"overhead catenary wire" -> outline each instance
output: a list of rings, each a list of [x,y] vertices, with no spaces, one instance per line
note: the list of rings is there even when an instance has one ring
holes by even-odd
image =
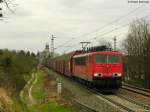
[[[119,30],[129,25],[130,25],[131,22],[128,23],[123,25],[117,28],[115,28],[111,30],[109,30],[109,31],[94,37],[92,38],[95,39],[96,39],[101,36],[108,35],[108,34],[113,32],[117,30]],[[141,19],[145,19],[149,17],[150,15],[146,15],[146,16],[139,18]]]
[[[69,51],[70,49],[71,48],[74,48],[76,46],[80,45],[80,43],[77,43],[70,46],[70,48],[68,48],[69,49],[67,49],[64,51],[65,53]]]
[[[130,22],[128,23],[127,23],[117,28],[115,28],[111,30],[97,36],[91,38],[95,40],[97,39],[97,38],[101,36],[101,37],[109,34],[117,30],[119,30],[129,25],[130,25],[131,22]],[[139,18],[141,19],[145,19],[149,17],[150,15],[146,15],[146,16]],[[76,43],[75,46],[77,45]],[[72,47],[74,47],[73,45]],[[120,34],[121,34],[121,33],[120,32]]]
[[[88,33],[78,36],[78,37],[85,36],[86,36],[92,33],[101,31],[103,29],[121,20],[122,19],[123,19],[136,11],[141,8],[145,6],[147,4],[143,4],[145,5],[140,5],[142,6],[138,7],[131,11],[126,14],[119,17],[106,25],[102,26],[102,27],[97,29],[92,32]],[[130,24],[130,23],[126,24],[125,24],[120,27],[112,29],[112,30],[105,32],[104,33],[94,37],[95,38],[92,38],[96,40],[99,36],[103,36],[113,32],[120,29],[121,28],[122,28]],[[75,43],[75,46],[79,44],[79,41],[76,45]],[[73,45],[72,47],[74,47]],[[57,49],[58,49],[58,48],[57,47]]]
[[[104,33],[94,37],[91,38],[95,40],[98,38],[98,37],[107,35],[117,30],[119,30],[129,25],[130,25],[131,22],[127,23],[117,28],[115,28],[106,32],[104,32]],[[146,16],[139,18],[141,19],[145,19],[149,17],[150,15],[146,15]],[[76,44],[72,45],[72,47],[74,47],[78,45],[79,43],[79,42]],[[121,32],[119,35],[122,34]]]
[[[55,49],[57,49],[61,47],[65,47],[65,45],[72,41],[73,39],[74,41],[74,38],[70,38],[72,39],[68,40],[62,44],[57,46]]]
[[[121,16],[116,19],[101,27],[96,29],[97,30],[91,31],[93,32],[83,34],[77,37],[79,37],[86,36],[96,32],[98,32],[111,25],[115,23],[121,21],[119,20],[123,19],[136,11],[141,8],[145,6],[147,4],[143,4],[145,5],[142,5],[132,10],[126,14]]]
[[[98,32],[103,29],[121,20],[122,19],[123,19],[136,11],[141,8],[145,6],[147,4],[143,4],[145,5],[142,5],[138,7],[124,15],[123,15],[112,21],[106,25],[103,26],[89,33],[84,34],[80,36],[77,37],[86,36],[92,33],[97,32]],[[111,32],[115,31],[116,28],[112,30],[108,32],[108,33]],[[101,35],[106,35],[104,33]],[[107,32],[105,33],[107,34]]]

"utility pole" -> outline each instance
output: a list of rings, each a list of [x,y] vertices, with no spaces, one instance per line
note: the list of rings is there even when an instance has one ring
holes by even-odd
[[[90,42],[80,42],[82,46],[82,49],[85,50],[88,44],[92,43]]]
[[[113,39],[114,41],[114,51],[116,51],[116,49],[117,39],[115,35]]]
[[[57,38],[53,36],[55,35],[52,35],[51,42],[51,56],[54,57],[54,38]]]

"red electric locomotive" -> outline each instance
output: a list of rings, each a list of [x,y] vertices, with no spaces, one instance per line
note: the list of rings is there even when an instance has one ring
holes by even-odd
[[[75,77],[79,79],[82,79],[83,81],[98,87],[105,88],[110,88],[117,89],[121,86],[122,76],[122,55],[120,52],[116,51],[112,51],[108,48],[104,46],[100,46],[102,47],[94,47],[83,52],[84,51],[78,51],[67,54],[56,58],[50,61],[51,62],[50,67],[59,72],[66,75],[71,77]]]

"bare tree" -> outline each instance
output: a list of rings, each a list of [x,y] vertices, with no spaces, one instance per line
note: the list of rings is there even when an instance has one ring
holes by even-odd
[[[128,55],[125,62],[126,62],[127,66],[125,67],[128,72],[130,76],[131,77],[136,78],[133,80],[137,79],[137,81],[140,81],[141,84],[141,80],[139,79],[146,79],[144,80],[143,81],[143,85],[150,88],[150,81],[149,83],[150,77],[150,69],[149,71],[148,67],[150,63],[150,49],[149,51],[150,45],[150,27],[149,23],[144,20],[136,20],[131,23],[127,37],[123,42],[123,46],[125,51],[126,51],[127,55]]]
[[[133,22],[130,26],[129,32],[127,37],[124,41],[123,43],[124,49],[125,49],[127,54],[131,56],[143,56],[145,55],[144,51],[146,47],[145,48],[145,43],[147,42],[149,37],[148,36],[148,23],[145,22],[147,21],[141,20],[137,20]]]
[[[9,10],[9,12],[10,10],[13,14],[14,12],[10,6],[11,3],[12,5],[12,0],[0,0],[0,3],[4,3]]]
[[[110,48],[112,48],[112,46],[111,42],[108,41],[104,39],[100,39],[102,40],[99,40],[99,45],[103,46],[104,45]]]

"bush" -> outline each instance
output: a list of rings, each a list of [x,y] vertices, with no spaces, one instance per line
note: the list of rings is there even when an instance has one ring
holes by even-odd
[[[29,52],[27,52],[27,53],[23,51],[22,50],[17,52],[15,51],[4,50],[0,50],[0,80],[1,80],[0,85],[3,85],[14,90],[18,93],[19,93],[22,88],[23,88],[26,83],[26,79],[25,78],[30,76],[30,74],[35,67],[36,69],[37,61],[35,58],[35,54],[34,56],[32,52],[31,54],[32,54],[31,56]]]

